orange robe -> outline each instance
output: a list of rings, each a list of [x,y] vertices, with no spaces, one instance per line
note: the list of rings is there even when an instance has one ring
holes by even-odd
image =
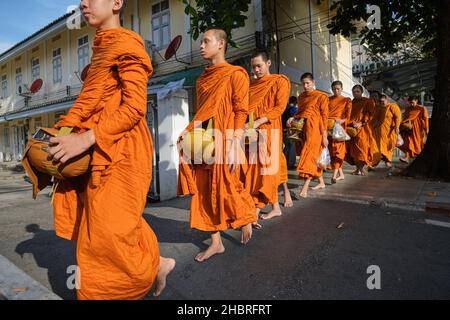
[[[306,119],[302,132],[304,139],[301,150],[299,163],[297,169],[299,176],[306,179],[318,177],[322,176],[323,170],[318,167],[317,163],[323,149],[322,143],[323,139],[323,134],[327,129],[329,102],[328,95],[317,90],[313,90],[312,92],[303,92],[298,99],[298,112],[294,117],[299,119],[302,118]]]
[[[404,118],[402,123],[412,122],[412,131],[401,131],[402,136],[404,140],[404,145],[400,147],[407,157],[415,158],[420,154],[424,146],[425,141],[425,137],[427,133],[429,125],[428,114],[427,108],[423,106],[418,105],[415,107],[408,107],[404,114]]]
[[[60,182],[54,196],[55,229],[58,236],[77,241],[77,262],[79,269],[80,288],[76,291],[79,299],[140,299],[145,297],[152,285],[159,269],[159,250],[156,236],[142,216],[152,175],[152,165],[153,145],[146,122],[147,100],[147,82],[153,71],[150,60],[141,38],[135,32],[119,28],[97,31],[94,41],[92,63],[81,93],[70,110],[55,127],[72,126],[77,131],[93,129],[97,141],[93,148],[90,173],[86,177]]]
[[[338,120],[346,120],[341,126],[345,129],[350,118],[352,107],[352,103],[351,99],[341,96],[337,97],[333,96],[329,98],[329,119]],[[346,145],[345,141],[335,141],[329,136],[329,148],[331,159],[331,166],[333,170],[342,168],[346,153]]]
[[[374,100],[364,97],[352,100],[352,110],[348,126],[353,126],[353,124],[359,122],[363,124],[363,126],[357,130],[357,135],[347,142],[347,153],[346,160],[351,164],[363,163],[366,165],[373,166],[379,162],[380,156],[372,131],[371,122],[376,110]]]
[[[395,104],[388,104],[387,106],[379,105],[373,119],[373,134],[383,161],[392,161],[393,152],[396,147],[397,137],[396,129],[399,129],[402,115],[399,107]]]
[[[192,195],[190,217],[190,227],[198,230],[215,232],[231,228],[235,229],[256,221],[256,212],[252,198],[241,180],[241,171],[240,167],[233,175],[229,170],[226,159],[228,150],[220,151],[220,146],[226,146],[227,130],[231,130],[232,136],[234,129],[243,129],[248,115],[249,89],[249,78],[247,73],[243,68],[224,63],[208,67],[197,81],[197,112],[193,120],[185,130],[190,131],[194,126],[194,122],[199,121],[203,123],[213,117],[214,130],[218,130],[222,133],[220,142],[218,136],[215,136],[216,153],[216,161],[212,164],[191,164],[183,160],[183,149],[180,150],[180,170],[178,184],[178,195]]]
[[[255,120],[266,116],[269,121],[259,127],[260,135],[260,142],[265,141],[264,145],[258,145],[258,148],[264,147],[264,150],[259,150],[259,155],[254,163],[249,164],[248,170],[246,174],[246,187],[252,196],[257,208],[263,208],[268,204],[273,204],[278,202],[278,186],[282,183],[287,182],[287,165],[285,157],[282,151],[283,138],[282,133],[282,123],[281,116],[286,108],[288,101],[291,87],[289,79],[285,76],[281,75],[267,75],[261,79],[257,79],[250,84],[250,111],[254,113]],[[272,150],[272,142],[277,140],[278,149]],[[268,172],[262,172],[263,168]],[[276,154],[271,154],[274,150]]]

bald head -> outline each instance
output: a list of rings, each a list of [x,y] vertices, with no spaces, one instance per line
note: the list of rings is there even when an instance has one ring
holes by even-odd
[[[225,45],[224,46],[225,53],[227,52],[228,44],[228,37],[226,32],[222,29],[215,28],[211,28],[206,31],[212,33],[213,36],[219,41],[223,40]]]

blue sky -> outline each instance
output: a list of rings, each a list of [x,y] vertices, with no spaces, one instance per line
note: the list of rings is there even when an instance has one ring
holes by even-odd
[[[6,50],[51,22],[66,13],[68,6],[73,5],[79,5],[79,1],[75,0],[0,0],[0,54]]]

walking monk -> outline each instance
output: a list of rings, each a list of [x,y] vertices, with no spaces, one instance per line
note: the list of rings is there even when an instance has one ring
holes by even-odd
[[[417,96],[412,96],[408,98],[410,105],[406,110],[400,128],[404,143],[400,148],[405,154],[405,158],[400,158],[401,162],[409,163],[409,158],[415,158],[420,154],[424,146],[428,131],[429,126],[428,113],[427,109],[423,106],[419,105]]]
[[[269,213],[260,215],[263,220],[271,219],[282,214],[278,199],[278,186],[283,183],[284,193],[285,207],[292,206],[292,200],[287,185],[287,163],[282,148],[283,133],[281,120],[281,116],[286,108],[288,101],[291,87],[289,79],[283,75],[270,74],[271,61],[268,52],[260,51],[252,55],[251,63],[253,72],[257,78],[250,85],[250,112],[254,113],[254,122],[253,129],[259,129],[259,135],[258,156],[254,157],[255,161],[249,164],[249,168],[246,174],[246,187],[252,196],[259,216],[259,211],[267,205],[271,203],[272,209]],[[249,129],[249,122],[244,128]]]
[[[245,160],[245,155],[241,143],[245,123],[247,118],[249,105],[249,76],[243,68],[229,64],[225,59],[225,54],[227,46],[227,34],[221,29],[211,29],[204,34],[201,43],[201,56],[211,63],[197,81],[197,112],[194,119],[180,136],[181,147],[186,134],[191,131],[198,122],[205,123],[212,119],[215,132],[215,159],[213,163],[191,164],[184,160],[183,146],[180,151],[181,161],[178,188],[178,195],[192,195],[190,218],[190,224],[192,228],[211,233],[211,244],[207,250],[198,254],[195,259],[201,263],[216,254],[223,253],[225,249],[222,243],[220,232],[232,228],[236,229],[241,228],[241,243],[246,244],[252,236],[252,223],[256,222],[256,210],[251,196],[244,188],[241,178],[241,152]],[[225,146],[225,150],[221,150],[221,146]]]
[[[329,119],[333,119],[337,123],[341,125],[345,130],[351,114],[352,104],[351,99],[342,96],[343,85],[341,81],[334,81],[332,84],[332,90],[334,95],[329,98]],[[346,153],[346,145],[345,141],[334,141],[330,136],[329,148],[331,159],[331,166],[334,171],[332,179],[331,178],[333,184],[340,180],[344,180],[345,178],[342,168]]]
[[[382,94],[373,121],[373,134],[378,146],[381,156],[381,160],[383,160],[388,168],[392,168],[392,162],[393,152],[396,147],[397,140],[399,133],[399,129],[402,115],[400,109],[397,104],[390,103],[386,95]]]
[[[134,32],[121,28],[119,16],[124,0],[82,0],[80,6],[87,22],[97,29],[93,45],[92,63],[80,95],[66,116],[56,124],[56,128],[71,127],[77,132],[68,136],[52,138],[49,153],[53,160],[64,163],[92,148],[91,170],[86,180],[60,181],[54,196],[55,229],[58,236],[77,241],[77,256],[79,288],[77,294],[79,299],[143,299],[155,282],[155,296],[159,295],[164,288],[167,274],[175,267],[175,260],[160,257],[156,236],[143,218],[143,212],[152,175],[152,163],[153,147],[145,116],[147,109],[147,82],[153,72],[150,61],[141,38]]]
[[[376,143],[375,143],[371,128],[370,123],[375,113],[375,102],[371,99],[363,97],[363,89],[361,85],[355,85],[352,90],[354,98],[352,102],[352,109],[350,119],[348,126],[353,128],[356,130],[356,134],[347,144],[347,161],[351,164],[356,164],[356,169],[353,173],[361,176],[365,175],[364,167],[367,165],[372,167],[374,163],[378,163],[378,150],[376,150]]]
[[[328,132],[327,128],[328,118],[328,108],[329,100],[327,95],[319,91],[314,89],[315,83],[312,73],[306,73],[301,76],[302,85],[305,91],[299,96],[298,107],[298,113],[292,118],[288,119],[288,127],[294,119],[305,119],[302,135],[303,137],[303,146],[300,153],[300,160],[297,169],[300,177],[305,179],[304,185],[299,194],[300,197],[306,198],[310,182],[314,178],[321,178],[318,186],[313,189],[324,188],[325,186],[322,176],[323,170],[317,166],[322,150],[328,147]]]

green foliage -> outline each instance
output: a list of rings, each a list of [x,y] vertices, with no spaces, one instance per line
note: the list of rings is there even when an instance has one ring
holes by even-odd
[[[350,37],[355,35],[368,45],[370,54],[374,56],[386,54],[392,54],[398,52],[401,46],[409,43],[416,46],[420,44],[422,56],[417,58],[431,57],[436,55],[437,42],[437,17],[438,0],[363,0],[359,1],[347,0],[339,0],[334,2],[331,8],[337,14],[332,18],[328,27],[332,34],[341,34],[347,37]],[[368,5],[376,5],[380,7],[381,15],[381,29],[376,29],[370,30],[365,23],[373,13],[366,13],[366,9]]]
[[[191,17],[191,36],[194,40],[198,39],[199,35],[210,28],[219,28],[224,30],[228,35],[230,45],[234,47],[239,47],[239,44],[233,41],[231,34],[232,30],[245,26],[245,22],[248,17],[244,14],[248,11],[251,0],[229,0],[225,1],[221,0],[197,0],[194,5],[188,0],[181,0],[185,5],[185,13]]]

